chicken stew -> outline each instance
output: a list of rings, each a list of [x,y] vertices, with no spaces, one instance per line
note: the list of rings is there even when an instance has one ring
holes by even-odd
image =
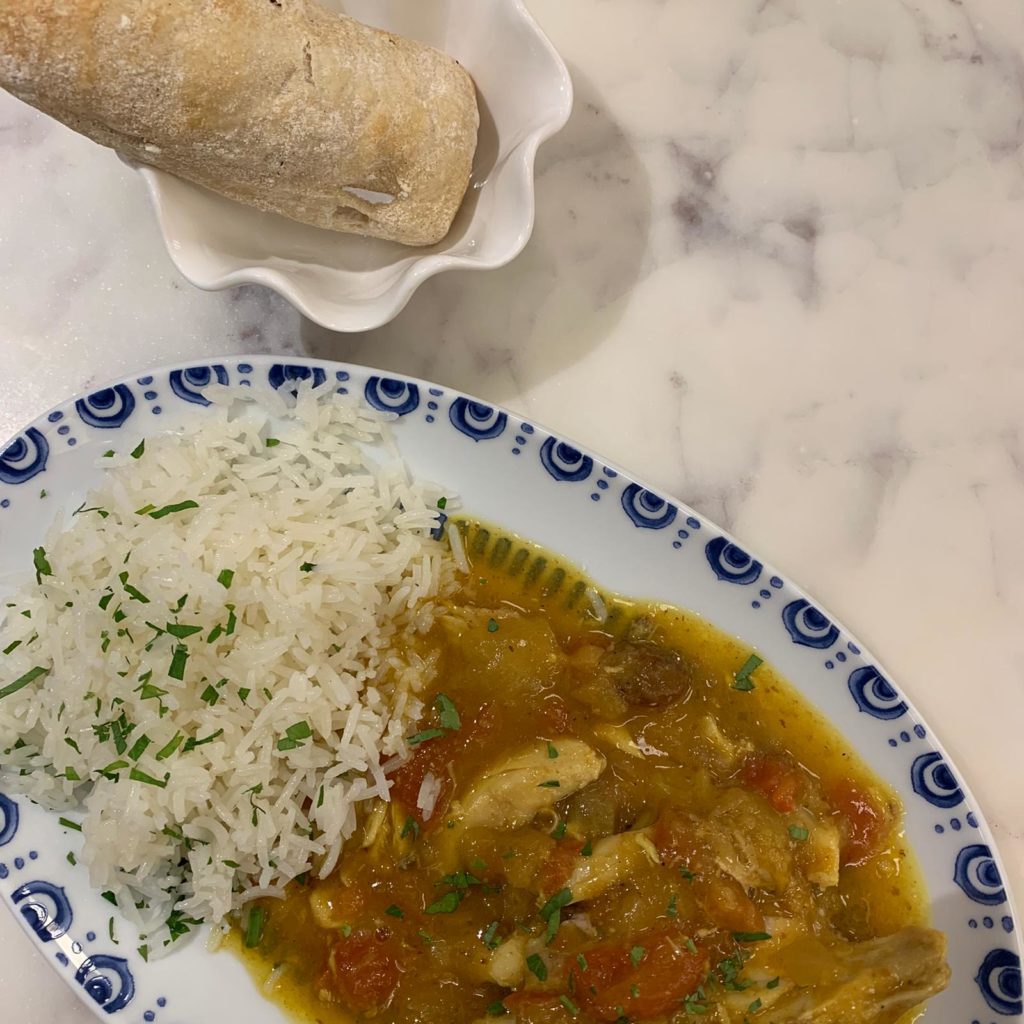
[[[243,915],[234,942],[276,999],[303,1019],[342,1024],[472,1024],[500,1018],[519,1024],[713,1022],[720,1024],[892,1024],[909,1021],[948,980],[944,937],[927,926],[926,898],[902,833],[900,802],[823,719],[756,655],[689,612],[601,597],[552,556],[474,524],[462,524],[473,567],[447,613],[422,640],[421,656],[436,662],[437,673],[409,760],[394,772],[391,802],[369,807],[336,870],[326,880],[297,879],[284,901],[262,900]]]

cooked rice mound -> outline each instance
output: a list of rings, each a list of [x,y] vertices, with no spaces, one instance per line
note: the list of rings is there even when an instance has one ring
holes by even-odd
[[[53,809],[84,811],[82,860],[95,887],[109,891],[157,952],[191,920],[217,921],[252,898],[275,893],[303,871],[330,872],[355,824],[358,803],[388,793],[384,767],[407,753],[404,737],[422,709],[417,696],[433,670],[408,649],[408,640],[431,626],[436,600],[453,589],[452,557],[437,539],[439,489],[410,481],[382,417],[329,390],[301,385],[295,396],[216,387],[206,391],[214,406],[185,430],[148,438],[143,448],[101,458],[105,479],[76,514],[56,523],[34,560],[38,577],[9,599],[0,622],[0,697],[0,783]]]

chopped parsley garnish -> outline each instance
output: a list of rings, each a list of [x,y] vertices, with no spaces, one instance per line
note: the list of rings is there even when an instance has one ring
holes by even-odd
[[[560,788],[560,780],[552,779],[540,783],[537,788]]]
[[[58,818],[58,823],[62,826],[69,829],[80,832],[82,831],[81,825],[64,817]]]
[[[767,941],[771,939],[771,935],[763,931],[758,932],[733,932],[732,937],[736,942],[747,943],[752,942]]]
[[[166,788],[169,778],[170,773],[165,773],[163,779],[157,779],[143,772],[137,768],[131,767],[129,774],[131,780],[140,782],[160,788]]]
[[[69,851],[66,856],[66,858],[69,864],[74,867],[78,863],[73,852]]]
[[[168,670],[168,675],[172,678],[180,681],[184,680],[185,669],[189,656],[188,648],[183,644],[177,644],[174,649],[171,663]]]
[[[235,610],[235,605],[231,604],[225,606],[228,610],[229,614],[225,629],[225,635],[230,636],[235,632],[237,621]]]
[[[564,1008],[574,1017],[578,1015],[580,1011],[576,1004],[572,1001],[568,995],[564,994],[560,996],[559,1001]]]
[[[69,737],[65,736],[64,739],[65,744],[72,748],[76,753],[81,754],[81,752],[78,746],[77,742]]]
[[[807,840],[809,835],[808,829],[804,827],[794,825],[790,825],[788,831],[791,838],[795,841],[802,842]]]
[[[214,706],[217,702],[219,698],[219,692],[211,685],[207,685],[200,696],[202,700],[210,706]]]
[[[131,458],[137,460],[141,458],[145,451],[145,441],[144,438],[130,454]]]
[[[754,1013],[758,1011],[762,1007],[762,1002],[760,998],[755,998],[748,1006],[747,1012]]]
[[[593,846],[592,842],[589,838],[580,851],[580,855],[583,857],[590,857],[593,852]]]
[[[497,621],[493,618],[489,618],[487,624],[487,628],[488,632],[493,633],[498,631],[499,625]]]
[[[680,866],[678,870],[680,877],[687,881],[693,881],[696,876],[695,873],[684,867]]]
[[[18,647],[22,644],[22,640],[19,639],[14,641],[2,650],[4,655],[8,655],[14,651]]]
[[[347,938],[351,935],[352,931],[351,925],[347,924],[343,924],[339,929],[343,937]]]
[[[181,752],[187,753],[195,748],[211,742],[223,734],[223,727],[208,736],[200,739],[190,738],[186,740]]]
[[[547,753],[549,759],[556,759],[559,755],[558,749],[549,741],[547,744]]]
[[[0,688],[0,700],[27,686],[42,676],[48,674],[49,669],[38,666],[30,670],[8,685]]]
[[[677,896],[674,892],[669,899],[666,911],[667,915],[671,918],[678,918],[677,900]]]
[[[250,688],[240,688],[238,692],[240,700],[244,703],[246,702],[251,690]],[[322,802],[322,788],[321,790],[321,804]]]
[[[526,960],[526,965],[539,981],[543,982],[547,980],[548,976],[548,968],[543,958],[539,954],[535,953],[529,955]]]
[[[226,589],[230,589],[232,585],[234,576],[234,571],[229,569],[224,569],[218,574],[217,581],[220,585]]]
[[[420,825],[412,815],[406,817],[404,824],[400,833],[400,838],[404,839],[411,834],[414,841],[418,838],[420,830]]]
[[[166,924],[171,937],[171,942],[175,941],[183,935],[188,933],[191,927],[198,927],[203,923],[199,920],[194,918],[186,917],[182,911],[174,910],[170,914],[167,920]]]
[[[481,935],[481,940],[485,946],[493,950],[500,944],[500,940],[496,937],[499,924],[499,920],[493,920],[487,927]]]
[[[559,821],[555,828],[551,834],[552,838],[559,840],[563,839],[565,837],[567,829],[567,824],[564,819]]]
[[[184,736],[179,731],[161,750],[156,753],[155,757],[158,761],[163,760],[171,756],[179,746]]]
[[[416,746],[430,740],[444,737],[446,734],[443,729],[435,728],[422,731],[406,738],[409,745]]]
[[[755,654],[751,654],[744,664],[735,675],[732,688],[742,691],[749,691],[754,689],[754,684],[750,676],[763,662],[762,658]]]
[[[135,742],[130,749],[127,756],[132,760],[138,760],[152,742],[148,735],[142,734]]]
[[[146,513],[152,518],[158,520],[172,514],[192,509],[198,508],[199,504],[195,501],[190,499],[181,502],[165,506]]]
[[[111,891],[105,891],[101,893],[101,897],[103,898],[113,905],[117,907],[117,902],[115,894]]]
[[[633,967],[637,967],[643,959],[646,953],[644,946],[636,945],[631,948],[629,956]]]
[[[573,893],[567,888],[563,888],[547,900],[538,912],[539,916],[546,924],[545,943],[549,944],[554,938],[560,926],[562,908],[571,902]]]
[[[268,437],[265,442],[266,448],[272,448],[277,447],[281,443],[279,439],[271,437]]]
[[[113,781],[117,781],[119,777],[117,773],[125,768],[129,767],[128,761],[120,760],[116,760],[99,770],[98,774]]]
[[[165,632],[178,639],[186,639],[201,632],[203,627],[196,625],[190,625],[174,623],[166,623]]]
[[[140,603],[145,604],[150,603],[149,598],[143,594],[136,588],[128,582],[129,575],[127,571],[124,571],[119,574],[119,579],[126,593],[132,598]]]
[[[52,568],[47,558],[45,550],[42,546],[33,550],[33,562],[36,573],[36,582],[41,583],[42,576],[53,576]]]
[[[434,703],[438,713],[438,719],[442,728],[449,730],[458,730],[462,727],[460,717],[455,705],[448,696],[440,692],[435,698]]]
[[[385,913],[391,916],[399,919],[403,919],[405,915],[403,910],[395,904],[392,904],[386,908]]]
[[[447,497],[440,497],[436,503],[436,507],[441,510],[445,509],[447,502]]]
[[[307,721],[300,721],[287,728],[285,737],[277,741],[277,749],[283,751],[294,749],[302,745],[302,742],[312,736],[312,731],[311,727]]]
[[[64,776],[68,781],[80,782],[81,778],[73,767],[70,766],[65,769]]]
[[[489,1016],[496,1017],[507,1015],[509,1011],[505,1006],[503,1002],[499,1000],[489,1005],[486,1012]]]
[[[576,961],[579,966],[581,971],[584,972],[588,970],[588,963],[584,954],[579,952],[576,957]]]
[[[251,907],[248,917],[245,934],[245,944],[246,948],[255,948],[259,946],[262,940],[265,923],[265,910],[261,907]]]
[[[463,891],[453,890],[446,894],[436,901],[428,906],[425,911],[427,914],[452,913],[459,907],[466,893]]]
[[[766,982],[766,988],[770,990],[777,988],[780,982],[780,977],[777,976],[772,979]]]
[[[421,929],[416,932],[426,946],[432,946],[434,942],[433,938],[425,930]]]

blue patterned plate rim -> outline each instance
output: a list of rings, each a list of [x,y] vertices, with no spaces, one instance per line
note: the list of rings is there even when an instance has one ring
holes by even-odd
[[[586,448],[499,406],[422,379],[331,361],[254,354],[184,362],[116,380],[56,405],[0,446],[0,573],[22,565],[13,553],[37,544],[58,505],[72,507],[98,478],[93,449],[122,436],[127,444],[207,407],[202,389],[212,382],[285,388],[308,378],[394,414],[399,448],[416,471],[453,487],[469,511],[546,546],[584,567],[599,584],[625,594],[651,597],[688,607],[755,646],[832,720],[864,758],[902,795],[907,810],[907,830],[930,889],[935,924],[948,934],[953,978],[950,989],[931,1003],[930,1014],[970,1024],[1022,1021],[1021,950],[1013,899],[988,826],[942,745],[877,660],[813,598],[700,514]],[[242,1007],[254,1022],[282,1020],[280,1013],[258,995],[240,966],[208,955],[198,942],[163,960],[151,963],[104,931],[105,906],[81,870],[53,852],[74,844],[76,836],[24,798],[0,794],[0,898],[81,1000],[100,1017],[201,1024],[224,1015],[194,981],[203,975],[230,993],[219,1005],[233,1017]],[[54,501],[40,516],[42,500]]]

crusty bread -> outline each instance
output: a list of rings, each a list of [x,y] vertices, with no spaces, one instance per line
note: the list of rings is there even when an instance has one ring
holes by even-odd
[[[473,81],[455,60],[429,47],[364,25],[306,0],[0,0],[0,86],[78,131],[136,161],[158,167],[235,199],[309,224],[420,245],[433,244],[445,236],[468,186],[479,121]]]

